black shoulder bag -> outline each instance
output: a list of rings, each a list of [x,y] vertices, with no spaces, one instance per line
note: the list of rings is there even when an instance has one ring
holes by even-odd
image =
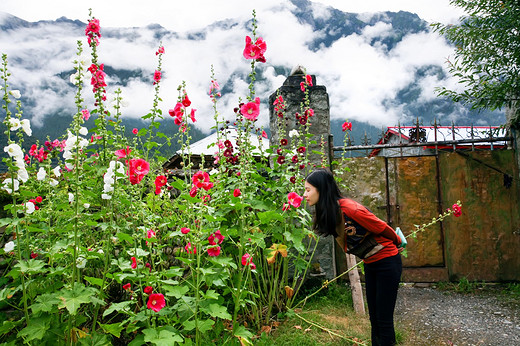
[[[347,253],[352,254],[362,259],[365,259],[379,252],[384,247],[374,239],[373,233],[368,231],[363,227],[343,213],[344,221],[345,240],[347,247]]]

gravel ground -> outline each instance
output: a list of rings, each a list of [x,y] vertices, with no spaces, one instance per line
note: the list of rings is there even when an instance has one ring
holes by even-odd
[[[397,328],[405,331],[406,345],[520,345],[520,301],[504,295],[499,287],[493,286],[477,289],[474,293],[466,294],[453,291],[445,291],[423,286],[406,284],[399,289],[395,318]]]

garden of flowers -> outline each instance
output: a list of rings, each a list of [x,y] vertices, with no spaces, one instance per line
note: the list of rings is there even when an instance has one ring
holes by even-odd
[[[0,325],[0,341],[7,345],[56,343],[97,345],[116,344],[142,345],[203,344],[251,344],[265,325],[270,325],[277,313],[287,311],[303,302],[298,293],[302,279],[306,276],[317,241],[310,229],[311,216],[298,193],[309,170],[310,120],[314,113],[308,100],[308,89],[313,83],[309,75],[302,78],[301,86],[304,96],[298,116],[300,128],[289,131],[285,126],[285,108],[283,97],[279,95],[274,104],[280,142],[268,149],[252,146],[251,135],[267,137],[265,131],[255,125],[259,113],[260,99],[255,96],[255,65],[265,62],[266,42],[258,35],[254,10],[251,35],[245,38],[244,62],[251,65],[249,93],[236,103],[234,123],[224,121],[219,110],[220,87],[211,70],[208,96],[213,104],[215,127],[220,139],[214,145],[214,168],[209,171],[194,165],[190,157],[190,130],[198,117],[189,97],[189,89],[184,83],[178,87],[178,102],[165,115],[159,107],[163,56],[169,49],[159,44],[155,54],[157,66],[153,76],[154,96],[149,113],[143,116],[147,127],[133,130],[130,137],[125,136],[121,118],[122,91],[116,90],[113,106],[108,105],[103,59],[97,50],[103,43],[99,20],[91,15],[85,29],[86,45],[91,57],[89,64],[81,61],[85,43],[78,41],[73,75],[70,80],[76,87],[75,101],[76,109],[66,135],[24,149],[23,140],[32,133],[29,119],[24,118],[19,90],[10,89],[8,57],[3,54],[1,70],[4,122],[8,142],[5,148],[8,173],[1,186],[11,202],[6,207],[8,217],[1,220],[4,232],[0,302],[3,321]],[[162,169],[165,160],[160,151],[165,139],[177,141],[183,153],[182,173],[174,176]],[[175,134],[160,132],[162,122],[173,121],[179,128]],[[234,143],[225,137],[229,126],[237,128],[239,139]],[[94,104],[86,104],[85,94],[94,94]],[[262,150],[259,161],[251,153]],[[350,123],[345,123],[344,132],[351,129]]]

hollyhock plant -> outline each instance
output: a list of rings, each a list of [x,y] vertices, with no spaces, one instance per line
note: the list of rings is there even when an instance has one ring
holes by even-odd
[[[155,293],[150,295],[148,300],[147,307],[152,310],[156,312],[158,312],[163,308],[164,308],[166,304],[165,303],[164,295],[159,293]]]
[[[240,107],[240,113],[247,119],[253,121],[257,120],[260,110],[260,99],[257,97],[254,102],[250,102],[245,104]]]

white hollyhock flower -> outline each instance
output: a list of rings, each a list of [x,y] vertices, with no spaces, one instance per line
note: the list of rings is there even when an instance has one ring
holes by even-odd
[[[35,210],[35,206],[33,202],[27,202],[25,205],[25,212],[28,214],[32,214]]]
[[[57,186],[59,182],[56,180],[52,178],[51,177],[49,184],[53,187]]]
[[[21,96],[21,94],[19,90],[12,90],[9,92],[15,99],[19,99]]]
[[[4,147],[4,151],[8,153],[10,157],[12,157],[16,159],[18,158],[23,160],[23,152],[21,148],[18,144],[14,143]]]
[[[4,180],[2,188],[11,194],[14,191],[18,191],[19,187],[19,181],[16,179],[8,178]]]
[[[30,122],[29,119],[24,119],[22,120],[21,121],[21,126],[23,130],[26,134],[28,136],[32,136],[32,130],[30,126]]]
[[[42,167],[40,167],[38,172],[37,175],[37,180],[40,180],[38,181],[44,180],[46,176],[46,172],[44,168]]]
[[[27,170],[24,168],[20,168],[17,173],[17,176],[20,181],[25,182],[29,179],[29,176]]]
[[[74,194],[72,193],[68,193],[68,197],[69,203],[75,202],[74,201]]]
[[[299,135],[298,131],[295,129],[291,130],[289,133],[289,137],[298,137]]]
[[[6,243],[4,247],[4,251],[7,253],[13,251],[15,247],[15,243],[12,241],[10,241]]]
[[[81,127],[79,131],[80,134],[84,136],[86,136],[88,133],[88,129],[85,127]]]
[[[84,268],[85,268],[87,262],[87,258],[86,260],[85,258],[80,256],[80,257],[77,258],[76,263],[76,267],[81,269]]]
[[[78,81],[77,80],[79,74],[77,72],[75,73],[70,75],[69,79],[70,83],[76,85]]]
[[[61,175],[61,168],[60,166],[56,166],[52,171],[53,171],[53,173],[56,177],[60,177]]]
[[[84,205],[83,205],[85,209],[87,209],[91,206],[90,205],[89,203],[84,203]]]
[[[21,123],[19,119],[18,118],[14,118],[10,117],[8,121],[9,127],[11,131],[15,131],[19,129],[21,127]]]
[[[110,200],[112,198],[111,195],[109,195],[105,193],[104,192],[101,196],[102,199],[106,200]]]

